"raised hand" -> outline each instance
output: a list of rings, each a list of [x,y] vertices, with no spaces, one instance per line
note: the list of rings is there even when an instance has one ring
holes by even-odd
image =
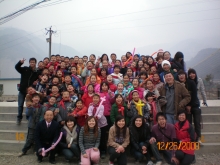
[[[128,101],[127,106],[128,109],[130,109],[131,103],[132,102]]]
[[[22,63],[23,64],[26,59],[24,57],[21,61],[20,59],[20,63]]]

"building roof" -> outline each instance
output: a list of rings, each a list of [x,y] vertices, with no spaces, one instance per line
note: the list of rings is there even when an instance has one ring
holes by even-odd
[[[0,80],[20,80],[20,78],[0,78]]]

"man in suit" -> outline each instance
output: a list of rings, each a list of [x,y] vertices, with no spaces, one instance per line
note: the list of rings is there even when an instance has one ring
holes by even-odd
[[[59,136],[59,124],[55,121],[53,119],[54,115],[52,110],[46,110],[44,114],[44,120],[43,120],[37,124],[35,136],[35,140],[37,148],[37,152],[38,162],[41,163],[43,158],[43,157],[40,152],[43,147],[45,150],[51,147],[57,140]],[[48,152],[50,152],[49,161],[51,164],[55,164],[55,148],[53,148],[53,149]]]

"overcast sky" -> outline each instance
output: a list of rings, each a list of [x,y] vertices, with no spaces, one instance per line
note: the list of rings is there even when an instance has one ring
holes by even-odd
[[[191,38],[202,38],[219,35],[220,23],[220,0],[68,0],[60,0],[60,2],[66,2],[57,5],[30,10],[7,23],[0,25],[0,29],[3,27],[12,27],[25,30],[31,33],[36,31],[35,35],[45,40],[44,29],[52,25],[53,29],[57,31],[57,35],[53,36],[53,42],[60,43],[70,46],[82,53],[84,49],[97,50],[101,52],[117,52],[117,50],[124,51],[132,50],[135,47],[142,47],[148,45],[171,43],[176,43]],[[12,12],[39,1],[33,0],[4,0],[0,5],[0,18]],[[52,0],[38,5],[41,6],[59,1],[57,0]],[[148,52],[149,55],[154,52]]]

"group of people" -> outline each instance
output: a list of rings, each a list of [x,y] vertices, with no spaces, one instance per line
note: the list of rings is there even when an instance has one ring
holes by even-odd
[[[75,156],[82,165],[98,164],[101,158],[105,158],[106,154],[109,153],[109,165],[113,165],[116,160],[119,165],[127,165],[127,154],[126,150],[129,145],[131,154],[135,159],[137,164],[145,159],[147,165],[153,165],[152,157],[156,158],[156,165],[162,164],[161,152],[167,163],[175,165],[188,165],[195,160],[194,150],[197,149],[196,144],[201,144],[201,114],[200,103],[198,97],[198,91],[201,91],[203,99],[203,104],[207,106],[205,91],[202,79],[198,78],[195,69],[186,70],[183,52],[177,52],[173,59],[168,51],[159,51],[156,57],[134,54],[128,52],[119,60],[114,52],[109,56],[105,54],[98,58],[93,54],[81,58],[77,56],[71,58],[58,55],[53,55],[38,62],[38,66],[36,67],[37,61],[34,57],[29,59],[29,67],[21,67],[25,59],[20,60],[14,67],[21,75],[18,98],[18,109],[17,124],[20,125],[22,120],[23,107],[24,101],[26,104],[26,118],[28,121],[28,130],[26,142],[19,157],[25,155],[34,143],[34,150],[38,158],[38,163],[42,162],[43,157],[49,153],[49,162],[55,165],[55,153],[62,153],[67,161],[71,161]],[[171,144],[176,144],[176,148],[166,147]],[[194,121],[194,127],[191,125]],[[45,152],[48,148],[49,152]]]

